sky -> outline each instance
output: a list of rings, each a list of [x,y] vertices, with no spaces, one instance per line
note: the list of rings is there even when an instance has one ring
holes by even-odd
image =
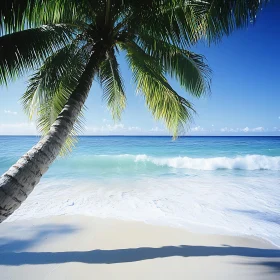
[[[213,72],[212,77],[211,94],[200,99],[191,98],[179,85],[175,80],[170,82],[178,93],[190,100],[194,105],[197,112],[184,135],[219,135],[223,136],[232,135],[280,135],[280,10],[280,1],[275,1],[261,11],[257,18],[256,24],[244,29],[236,31],[228,37],[224,37],[220,43],[208,46],[202,43],[192,50],[205,56]],[[163,122],[155,121],[146,106],[142,95],[137,95],[130,71],[126,64],[124,57],[120,55],[119,60],[127,96],[127,107],[120,122],[114,123],[102,97],[101,87],[95,82],[92,87],[86,105],[84,135],[169,135]],[[33,135],[38,134],[34,120],[28,120],[23,111],[19,100],[26,88],[28,77],[24,77],[6,87],[0,87],[0,135]]]

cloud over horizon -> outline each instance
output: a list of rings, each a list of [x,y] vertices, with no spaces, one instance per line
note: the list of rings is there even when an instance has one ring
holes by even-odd
[[[15,111],[8,110],[4,110],[4,113],[7,114],[13,115],[17,115],[17,112]]]
[[[36,126],[34,122],[17,122],[19,123],[0,124],[0,135],[39,135],[38,130],[37,132]]]

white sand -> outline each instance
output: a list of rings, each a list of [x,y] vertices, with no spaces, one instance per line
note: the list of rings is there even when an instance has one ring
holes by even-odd
[[[185,279],[236,279],[240,280],[261,279],[280,279],[280,250],[267,242],[262,240],[252,238],[194,234],[181,229],[148,225],[143,223],[104,219],[81,216],[61,216],[23,221],[7,222],[0,225],[0,280],[23,279],[33,280],[50,279],[56,280],[67,279],[142,279]]]

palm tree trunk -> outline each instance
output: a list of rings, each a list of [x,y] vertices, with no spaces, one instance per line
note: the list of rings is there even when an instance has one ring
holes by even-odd
[[[89,62],[86,67],[75,90],[71,95],[68,101],[45,137],[44,137],[32,148],[24,155],[5,173],[0,178],[0,223],[12,214],[16,210],[32,191],[39,182],[43,174],[47,171],[49,167],[58,155],[69,134],[73,128],[73,126],[85,102],[92,84],[94,76],[101,62],[105,55],[105,51],[99,48],[99,51],[95,51],[92,55]]]

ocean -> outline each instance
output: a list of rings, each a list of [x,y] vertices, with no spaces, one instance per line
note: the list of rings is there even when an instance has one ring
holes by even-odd
[[[7,221],[36,218],[54,215],[79,214],[139,221],[150,223],[184,228],[196,232],[254,236],[264,238],[280,247],[280,137],[181,137],[174,141],[169,137],[146,137],[98,136],[88,137],[79,137],[79,141],[72,153],[63,158],[59,158],[50,168],[28,199]],[[37,136],[0,136],[0,174],[4,173],[13,163],[39,140]]]

